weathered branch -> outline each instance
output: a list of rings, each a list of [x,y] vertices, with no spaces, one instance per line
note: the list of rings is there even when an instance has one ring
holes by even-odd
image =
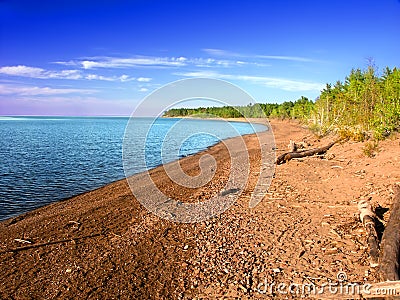
[[[32,248],[36,248],[50,245],[64,243],[73,241],[77,241],[83,239],[96,237],[101,235],[105,233],[96,233],[90,235],[78,237],[67,239],[53,241],[42,243],[35,244],[31,244],[27,246],[10,249],[6,249],[6,250],[0,252],[0,254],[11,252],[18,252],[23,250],[27,250]]]
[[[379,259],[379,242],[377,233],[375,227],[375,220],[376,216],[372,209],[371,204],[366,200],[361,200],[358,204],[360,215],[360,219],[364,226],[366,230],[367,234],[367,240],[369,248],[369,253],[371,257],[371,267],[375,267],[379,265],[378,261]]]
[[[384,281],[394,281],[399,280],[399,266],[400,228],[400,185],[395,184],[393,189],[394,193],[393,202],[390,211],[390,216],[383,234],[382,241],[382,245],[381,266],[380,271]]]
[[[290,160],[294,158],[300,158],[308,156],[310,156],[318,154],[323,154],[333,146],[336,142],[332,142],[327,145],[323,147],[302,151],[296,152],[298,151],[292,152],[287,152],[281,155],[277,158],[276,163],[277,165],[285,163]]]

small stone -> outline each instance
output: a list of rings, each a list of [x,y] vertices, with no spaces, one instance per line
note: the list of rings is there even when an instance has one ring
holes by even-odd
[[[280,268],[275,268],[271,270],[275,273],[280,273],[281,272]]]
[[[338,253],[338,249],[336,247],[332,247],[334,248],[328,249],[325,251],[325,254],[329,255],[336,254]]]

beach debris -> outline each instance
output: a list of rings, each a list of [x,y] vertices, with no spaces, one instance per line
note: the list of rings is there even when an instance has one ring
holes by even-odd
[[[305,249],[301,250],[298,256],[298,258],[300,258],[307,252],[304,250]]]
[[[32,244],[32,241],[25,239],[23,239],[15,238],[14,241],[22,243],[31,244]]]
[[[371,261],[370,263],[371,267],[375,267],[379,265],[378,258],[379,260],[379,242],[377,233],[375,227],[375,221],[376,215],[373,210],[371,204],[368,200],[364,199],[358,202],[358,207],[360,214],[360,219],[367,233],[367,241],[369,248],[369,253],[371,257]]]
[[[221,196],[225,196],[229,194],[233,194],[238,192],[241,190],[238,188],[232,188],[225,190],[221,192]]]
[[[288,150],[289,148],[290,152],[296,152],[300,149],[306,149],[310,144],[306,142],[302,141],[303,142],[296,142],[292,140],[291,139],[288,145]]]
[[[290,140],[288,147],[288,148],[290,151],[291,152],[295,152],[297,151],[297,147],[296,143],[292,140]]]
[[[325,156],[325,157],[327,160],[331,160],[335,158],[335,154],[331,153],[327,153]]]
[[[71,229],[80,229],[78,228],[82,225],[81,224],[80,222],[71,220],[71,221],[68,222],[67,226],[71,226]]]
[[[338,165],[331,166],[332,169],[338,168],[339,169],[343,169],[343,167]]]
[[[271,270],[275,273],[280,273],[281,271],[281,269],[279,268],[274,268]]]

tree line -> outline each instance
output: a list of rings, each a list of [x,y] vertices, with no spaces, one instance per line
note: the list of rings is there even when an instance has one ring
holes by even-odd
[[[260,103],[250,104],[246,106],[234,106],[212,107],[184,108],[174,108],[170,109],[164,113],[163,117],[193,117],[206,118],[210,117],[233,118],[255,118],[268,117],[285,118],[306,119],[310,114],[314,107],[315,103],[307,98],[302,96],[301,98],[296,101],[286,101],[280,104],[274,103]]]
[[[265,117],[272,118],[283,118],[298,119],[307,123],[321,134],[325,134],[333,131],[345,136],[360,140],[370,136],[376,139],[382,139],[394,131],[399,131],[400,127],[400,70],[396,68],[391,69],[386,67],[380,76],[373,65],[364,70],[358,69],[352,69],[349,75],[345,77],[344,81],[338,81],[334,84],[327,84],[315,101],[302,97],[295,101],[286,101],[280,104],[276,103],[257,103],[244,106],[206,107],[192,108],[173,108],[164,113],[164,117],[184,117],[188,116],[205,117],[240,118],[238,117],[255,118]]]

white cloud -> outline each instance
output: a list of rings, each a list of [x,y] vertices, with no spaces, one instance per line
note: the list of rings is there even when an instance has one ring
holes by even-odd
[[[241,57],[242,55],[238,53],[233,52],[226,50],[220,49],[204,48],[206,49],[201,49],[205,52],[210,55],[215,56],[232,57]]]
[[[124,74],[119,77],[119,78],[121,82],[127,82],[125,81],[135,80],[135,78],[130,78],[128,75]]]
[[[136,78],[131,77],[125,74],[120,76],[115,76],[109,77],[111,76],[106,76],[94,74],[89,74],[85,76],[85,79],[92,80],[97,80],[113,82],[119,81],[124,82],[135,80]]]
[[[243,58],[241,59],[246,58],[255,59],[276,60],[296,61],[299,62],[317,62],[317,60],[309,58],[296,56],[273,55],[253,55],[236,53],[231,51],[220,49],[211,49],[205,48],[207,49],[202,49],[203,51],[212,56],[226,57],[230,57]]]
[[[85,78],[89,80],[97,80],[98,79],[98,75],[94,74],[87,74]]]
[[[146,88],[143,87],[139,89],[139,92],[145,92],[150,91]]]
[[[78,93],[83,94],[91,94],[95,92],[94,90],[86,89],[59,88],[44,87],[30,86],[24,86],[4,84],[0,84],[0,94],[5,95],[11,95],[32,96],[39,95],[43,96]]]
[[[12,76],[26,77],[44,79],[53,79],[51,78],[58,79],[80,79],[82,76],[79,70],[72,70],[50,71],[41,68],[25,66],[26,65],[19,65],[17,66],[6,66],[0,68],[0,74]]]
[[[0,69],[0,73],[3,74],[14,76],[15,76],[36,77],[41,76],[44,71],[44,70],[40,68],[30,67],[22,65],[17,65],[19,66],[9,66],[1,67]]]
[[[57,64],[69,66],[77,66],[77,65],[76,61],[71,60],[69,61],[56,61],[52,63]]]
[[[6,66],[0,68],[0,74],[12,76],[24,77],[42,79],[69,79],[76,80],[81,79],[94,80],[98,80],[114,82],[118,81],[125,82],[135,80],[137,79],[128,75],[124,74],[120,76],[106,76],[95,74],[83,74],[81,70],[62,70],[58,71],[46,70],[41,68],[19,65],[17,66]],[[140,77],[144,80],[152,80],[148,78]]]
[[[228,76],[232,76],[230,75],[225,75],[212,71],[196,71],[194,72],[173,73],[176,75],[188,77],[213,78],[220,78]]]
[[[195,72],[177,73],[175,74],[187,77],[201,77],[222,79],[229,80],[237,80],[249,82],[265,86],[279,89],[287,91],[320,91],[325,85],[320,83],[297,80],[275,77],[255,76],[239,75],[223,74],[211,71],[212,72],[202,71]]]
[[[142,82],[149,82],[153,79],[152,78],[144,77],[141,77],[137,78],[137,81]]]
[[[85,69],[89,69],[97,66],[97,62],[91,61],[82,61],[81,63],[83,68]]]
[[[69,61],[64,63],[65,65],[69,65],[73,64],[87,70],[91,69],[108,68],[110,69],[115,68],[131,68],[135,67],[148,68],[173,68],[190,66],[205,67],[230,67],[244,64],[243,61],[230,60],[226,59],[204,58],[189,58],[181,56],[182,57],[164,57],[142,56],[137,56],[128,58],[114,57],[107,57],[99,56],[73,62]],[[63,64],[63,62],[56,62],[59,64]]]
[[[281,60],[291,61],[306,62],[316,62],[316,60],[308,58],[303,57],[291,56],[270,55],[269,55],[258,55],[255,57],[264,59]]]
[[[220,60],[212,58],[192,58],[187,60],[188,64],[198,67],[205,67],[209,68],[216,67],[233,67],[241,65],[243,65],[243,62],[240,62],[232,60]]]
[[[140,67],[178,67],[186,65],[186,58],[182,57],[159,57],[139,56],[134,57],[130,58],[105,57],[96,57],[89,59],[77,62],[79,64],[85,69],[102,68],[117,68]]]

